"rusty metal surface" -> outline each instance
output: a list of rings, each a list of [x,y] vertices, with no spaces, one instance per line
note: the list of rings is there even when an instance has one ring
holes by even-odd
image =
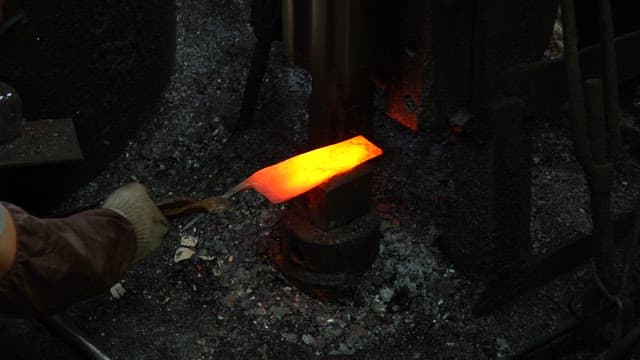
[[[284,236],[282,244],[283,250],[295,264],[312,271],[325,273],[342,272],[361,272],[369,268],[378,254],[380,233],[378,216],[373,212],[358,218],[346,225],[329,231],[324,231],[314,226],[309,222],[290,211],[285,211],[282,219]]]
[[[291,254],[284,247],[284,241],[288,235],[283,231],[282,227],[276,227],[271,234],[268,242],[269,254],[277,269],[290,280],[299,288],[314,297],[326,300],[330,300],[338,298],[349,293],[357,280],[358,274],[354,273],[349,273],[336,271],[331,273],[316,272],[299,265],[291,258]]]
[[[11,143],[0,145],[0,168],[37,165],[49,163],[56,163],[83,160],[83,155],[76,134],[74,125],[72,119],[47,119],[27,122],[24,126],[22,136]]]
[[[375,43],[375,55],[380,67],[375,74],[385,91],[386,103],[386,114],[399,123],[413,130],[426,128],[427,113],[430,113],[430,107],[431,103],[427,101],[427,95],[431,86],[433,78],[431,58],[433,49],[432,42],[432,1],[423,1],[404,0],[383,3],[382,19],[374,31],[375,37],[381,39]]]

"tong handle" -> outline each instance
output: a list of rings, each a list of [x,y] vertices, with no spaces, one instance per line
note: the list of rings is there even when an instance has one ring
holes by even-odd
[[[191,197],[183,196],[177,196],[171,198],[160,201],[156,204],[164,216],[168,218],[174,218],[184,216],[204,210],[199,205],[199,201]]]
[[[224,211],[231,207],[230,197],[237,193],[248,189],[252,187],[251,182],[247,179],[229,190],[221,196],[214,196],[199,200],[186,196],[177,196],[155,203],[166,218],[175,218],[201,212],[204,213],[215,213]]]
[[[211,213],[224,211],[230,207],[231,203],[226,198],[217,196],[206,198],[201,200],[197,200],[191,197],[183,196],[177,196],[157,203],[158,207],[165,217],[170,218],[174,218],[186,216],[195,213]]]

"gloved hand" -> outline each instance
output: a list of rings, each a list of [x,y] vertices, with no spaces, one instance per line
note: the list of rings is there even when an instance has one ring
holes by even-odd
[[[168,228],[168,222],[148,194],[147,189],[142,185],[138,183],[130,183],[130,184],[120,187],[107,197],[103,207],[111,209],[119,213],[129,220],[133,225],[136,236],[137,246],[137,251],[134,260],[134,264],[141,260],[160,245],[162,239],[166,233]]]

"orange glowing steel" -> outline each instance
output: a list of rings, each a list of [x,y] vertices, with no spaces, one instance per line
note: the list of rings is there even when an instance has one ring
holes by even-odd
[[[262,169],[254,173],[235,188],[237,190],[252,188],[265,196],[273,203],[280,203],[291,199],[317,186],[332,177],[346,172],[358,165],[363,163],[382,154],[382,150],[362,136],[357,136],[350,139],[301,154],[271,166]]]

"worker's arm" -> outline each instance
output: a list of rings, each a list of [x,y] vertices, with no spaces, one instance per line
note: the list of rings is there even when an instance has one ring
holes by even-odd
[[[15,259],[7,272],[0,280],[0,314],[22,317],[38,316],[60,310],[70,304],[104,292],[120,279],[130,266],[144,257],[159,244],[167,229],[167,222],[147,194],[145,188],[138,184],[131,184],[117,190],[109,197],[102,208],[82,212],[65,218],[55,219],[44,219],[32,216],[15,205],[3,203],[15,228]]]
[[[15,227],[7,209],[0,203],[0,280],[8,272],[13,265],[15,257],[16,247],[16,236]]]

